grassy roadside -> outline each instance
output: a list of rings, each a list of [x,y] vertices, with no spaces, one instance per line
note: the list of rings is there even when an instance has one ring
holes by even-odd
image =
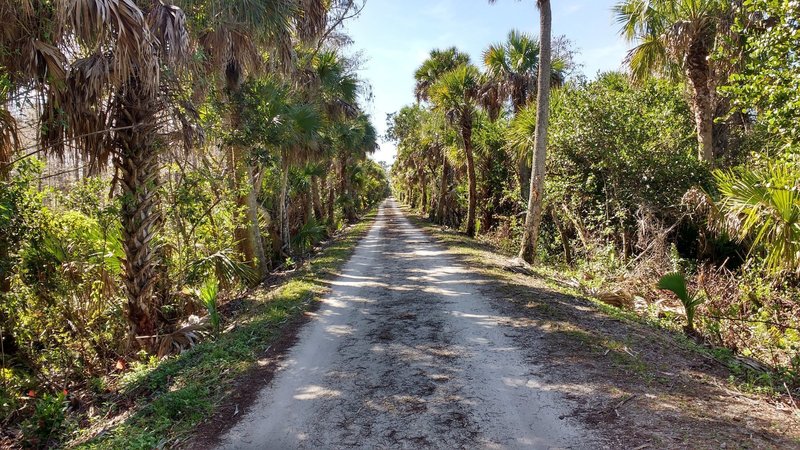
[[[263,287],[257,289],[243,301],[232,324],[226,324],[228,331],[211,340],[206,341],[179,356],[160,361],[155,360],[135,367],[120,380],[120,398],[116,403],[125,407],[111,407],[108,416],[116,416],[92,425],[90,429],[68,446],[72,448],[91,449],[146,449],[178,446],[187,439],[198,424],[210,417],[237,379],[256,367],[260,356],[281,336],[287,325],[311,308],[328,290],[326,283],[350,258],[358,241],[367,233],[377,214],[373,211],[357,224],[343,231],[321,253],[314,257],[285,282],[271,290]]]

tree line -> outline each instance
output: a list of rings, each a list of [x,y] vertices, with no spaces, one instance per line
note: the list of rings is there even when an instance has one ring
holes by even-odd
[[[20,426],[34,435],[49,429],[36,421],[36,396],[80,388],[111,373],[116,362],[136,358],[135,352],[163,356],[189,347],[198,336],[185,320],[195,314],[207,329],[221,299],[254,285],[274,270],[292,269],[319,244],[389,195],[386,169],[367,157],[377,148],[378,134],[362,106],[370,87],[356,75],[359,60],[344,53],[351,40],[340,27],[360,12],[365,3],[352,0],[274,0],[252,1],[192,0],[170,2],[123,0],[0,1],[4,24],[0,36],[0,335],[2,339],[2,426],[9,434]]]
[[[402,200],[437,223],[492,242],[526,261],[557,267],[566,282],[609,302],[683,327],[695,338],[751,355],[797,384],[800,256],[800,173],[797,154],[797,52],[800,9],[796,2],[777,0],[720,1],[716,0],[654,1],[628,0],[617,2],[612,11],[622,35],[632,43],[624,72],[599,73],[591,80],[577,71],[568,39],[550,37],[550,2],[539,0],[540,37],[512,30],[503,42],[487,45],[477,64],[456,47],[432,50],[415,74],[414,102],[388,117],[389,136],[398,146],[398,156],[392,168],[393,191]],[[666,306],[677,301],[678,309]]]

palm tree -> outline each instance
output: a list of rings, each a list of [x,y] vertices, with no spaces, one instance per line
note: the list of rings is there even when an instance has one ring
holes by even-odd
[[[510,99],[515,114],[533,100],[536,92],[536,82],[538,75],[540,44],[536,39],[527,34],[513,29],[504,42],[490,45],[483,53],[483,61],[489,83],[497,89],[492,90],[491,104],[499,106],[505,99]],[[551,78],[552,84],[559,85],[563,83],[565,75],[561,64],[554,64],[554,68]],[[492,120],[496,120],[500,107],[487,108]]]
[[[318,177],[312,177],[312,187],[318,184],[328,185],[328,204],[325,210],[329,227],[333,227],[335,220],[334,215],[335,181],[327,172],[335,172],[334,168],[335,144],[333,136],[337,134],[336,125],[343,123],[355,118],[359,113],[356,105],[358,94],[361,84],[355,75],[348,70],[345,59],[337,52],[333,50],[321,50],[313,54],[308,66],[309,78],[305,83],[305,89],[307,101],[316,103],[323,112],[324,124],[327,130],[322,132],[326,137],[320,149],[320,157],[325,160],[328,170]],[[318,192],[315,196],[315,202],[319,202],[318,198]]]
[[[505,42],[491,45],[482,53],[488,81],[483,92],[482,101],[492,120],[496,120],[506,100],[510,100],[515,115],[535,98],[538,72],[540,45],[536,39],[524,33],[512,29]],[[519,181],[521,197],[527,202],[531,172],[530,153],[526,151],[517,161],[517,173]],[[552,85],[559,86],[563,84],[565,77],[564,62],[556,60],[552,65],[550,80]]]
[[[765,261],[769,269],[777,273],[782,272],[800,274],[800,174],[796,162],[775,163],[765,168],[743,169],[736,171],[718,171],[714,173],[722,199],[719,205],[718,221],[723,228],[740,241],[751,239],[751,250],[764,249],[766,254]]]
[[[418,185],[421,192],[419,206],[414,203],[414,196],[409,202],[414,206],[418,206],[422,213],[428,212],[428,207],[434,203],[434,195],[429,196],[429,175],[434,175],[442,153],[440,140],[432,126],[432,116],[431,111],[417,104],[404,107],[397,113],[390,117],[386,137],[398,144],[398,151],[397,164],[395,171],[408,171],[409,179],[408,187]]]
[[[95,171],[103,169],[111,158],[116,169],[120,188],[124,281],[127,296],[126,311],[132,336],[149,337],[138,342],[145,347],[152,346],[159,327],[158,311],[159,301],[155,289],[159,256],[152,243],[159,231],[158,195],[159,113],[171,104],[163,91],[165,78],[162,68],[167,67],[174,73],[188,54],[188,42],[185,16],[180,8],[152,2],[142,9],[132,0],[97,1],[78,0],[43,6],[38,3],[28,4],[32,9],[22,8],[39,19],[49,15],[49,23],[56,23],[48,39],[34,41],[32,45],[41,56],[42,66],[37,68],[39,82],[48,81],[42,120],[42,141],[47,152],[63,155],[66,142],[72,142],[86,155]],[[68,41],[69,57],[57,47]]]
[[[322,121],[321,113],[314,104],[310,104],[299,98],[289,85],[275,76],[267,76],[247,82],[243,88],[243,96],[246,101],[242,106],[244,113],[242,125],[245,130],[245,141],[255,147],[261,146],[278,158],[278,163],[280,170],[280,188],[278,200],[278,231],[280,242],[280,251],[286,255],[291,254],[291,241],[289,219],[289,180],[290,170],[294,167],[301,167],[317,159]]]
[[[713,125],[715,106],[715,89],[718,81],[710,58],[716,43],[720,20],[731,10],[731,2],[723,0],[624,0],[614,6],[614,11],[622,28],[621,33],[628,39],[639,44],[629,52],[628,59],[634,79],[640,79],[655,72],[675,77],[681,73],[685,76],[691,90],[691,105],[694,112],[698,144],[698,157],[709,164],[713,164]]]
[[[430,87],[430,96],[434,105],[434,110],[441,112],[450,125],[459,131],[463,146],[467,164],[468,184],[469,191],[466,232],[471,237],[475,235],[476,189],[476,180],[473,153],[472,131],[478,108],[477,101],[481,83],[481,76],[477,68],[470,64],[464,64],[449,72],[442,75],[434,85]]]
[[[280,148],[281,174],[281,186],[279,198],[279,216],[282,251],[287,254],[291,254],[291,239],[289,219],[289,199],[288,194],[289,172],[291,167],[305,164],[315,159],[314,153],[318,147],[320,130],[322,121],[320,113],[310,104],[288,104],[285,110],[279,118],[282,127],[281,138],[278,144]]]
[[[358,202],[352,188],[354,175],[351,171],[357,163],[366,159],[367,155],[373,153],[377,147],[378,134],[371,122],[368,115],[361,113],[355,118],[342,121],[335,125],[336,135],[335,142],[339,173],[339,201],[341,202],[345,221],[353,224],[357,219],[357,210]]]
[[[540,13],[540,50],[539,73],[537,82],[536,123],[534,141],[534,159],[533,163],[527,213],[519,257],[528,262],[534,261],[543,204],[545,170],[548,126],[549,122],[550,76],[551,70],[551,9],[549,0],[537,0]]]
[[[428,57],[415,72],[415,96],[419,102],[429,100],[429,89],[442,75],[470,62],[468,54],[462,52],[455,47],[451,47],[443,50],[435,49],[431,51]]]
[[[453,47],[444,50],[436,49],[432,50],[427,58],[415,72],[415,95],[418,102],[429,101],[429,89],[442,75],[460,66],[470,62],[469,55]],[[436,222],[441,224],[445,222],[444,213],[444,207],[449,177],[451,171],[448,159],[444,152],[444,146],[438,145],[441,161],[440,188],[437,203],[437,209],[434,217]]]
[[[205,13],[193,15],[196,38],[204,54],[208,73],[224,82],[224,100],[228,107],[228,129],[234,133],[242,130],[243,115],[242,88],[248,75],[261,72],[268,68],[287,70],[293,58],[293,51],[291,35],[294,20],[302,17],[303,12],[295,0],[182,0],[188,9],[201,10]],[[237,215],[244,211],[244,217],[238,218],[234,236],[244,260],[259,270],[261,276],[266,273],[267,267],[258,218],[258,206],[254,184],[257,170],[253,163],[246,145],[236,139],[230,139],[227,144],[228,163],[234,175],[232,182],[237,193]],[[311,0],[304,2],[303,7],[311,9],[318,8],[322,1]],[[263,58],[262,49],[269,49],[269,58]]]

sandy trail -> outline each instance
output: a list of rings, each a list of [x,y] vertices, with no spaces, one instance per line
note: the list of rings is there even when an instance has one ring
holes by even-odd
[[[331,288],[313,319],[300,332],[299,339],[275,377],[240,421],[223,437],[220,449],[349,448],[598,448],[599,440],[577,422],[565,417],[571,410],[558,392],[547,388],[537,366],[513,340],[513,329],[479,289],[481,281],[403,217],[395,202],[389,199],[381,208],[377,220]]]

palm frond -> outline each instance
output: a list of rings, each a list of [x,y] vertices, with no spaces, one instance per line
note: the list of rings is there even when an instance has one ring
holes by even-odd
[[[110,72],[113,77],[112,81],[119,85],[127,82],[133,76],[140,80],[140,88],[145,94],[154,93],[159,85],[159,69],[155,51],[156,41],[150,31],[142,11],[133,0],[65,0],[58,3],[60,23],[73,33],[78,40],[92,52],[100,52],[110,46],[113,50],[113,62],[114,70]]]
[[[518,112],[511,122],[507,132],[507,145],[516,155],[518,161],[526,161],[531,162],[534,149],[535,137],[535,133],[537,122],[537,113],[535,105],[530,105]]]
[[[732,225],[732,233],[741,241],[752,238],[751,251],[763,248],[766,254],[765,259],[768,267],[777,272],[785,270],[800,273],[800,173],[795,165],[789,162],[770,166],[762,169],[731,171],[716,171],[715,176],[722,199],[720,207],[728,217],[728,223]]]
[[[326,30],[328,10],[330,5],[328,1],[322,0],[299,0],[300,16],[297,21],[297,29],[298,37],[305,42],[310,42],[320,37]]]
[[[148,14],[147,21],[149,27],[157,41],[158,49],[163,60],[175,66],[183,64],[188,57],[190,52],[190,46],[189,33],[186,16],[183,10],[174,5],[170,5],[160,2],[154,2],[154,3]]]
[[[626,59],[631,69],[631,74],[634,80],[640,81],[650,76],[654,71],[663,70],[669,63],[667,56],[667,51],[662,40],[658,37],[654,36],[648,36],[642,38],[639,44],[628,53]]]
[[[187,271],[187,281],[191,284],[197,283],[213,275],[222,282],[228,285],[234,284],[237,280],[247,284],[252,284],[258,281],[259,276],[256,270],[246,263],[241,262],[234,258],[229,250],[223,250],[198,259],[190,263]]]

